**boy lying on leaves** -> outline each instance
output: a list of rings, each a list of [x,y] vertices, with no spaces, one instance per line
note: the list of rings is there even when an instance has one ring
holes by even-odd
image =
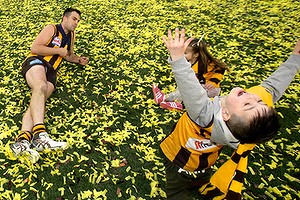
[[[261,143],[269,140],[275,136],[279,129],[279,119],[278,115],[273,107],[273,103],[277,102],[300,69],[300,40],[298,41],[292,54],[287,61],[280,66],[274,73],[261,84],[245,90],[241,88],[233,88],[229,94],[225,96],[217,97],[213,99],[208,98],[207,93],[199,83],[192,69],[184,56],[185,51],[192,38],[185,40],[185,30],[183,29],[180,34],[179,30],[175,28],[175,35],[173,39],[170,29],[168,32],[168,38],[163,37],[163,40],[170,53],[169,61],[179,90],[182,95],[183,101],[187,110],[180,118],[171,134],[163,140],[160,146],[166,158],[165,162],[167,183],[166,190],[168,199],[191,199],[189,189],[197,187],[200,193],[206,197],[214,197],[219,194],[218,199],[241,199],[241,194],[243,183],[243,176],[246,172],[247,164],[247,156],[254,147],[256,143]],[[216,161],[222,149],[223,145],[228,145],[235,150],[230,160],[223,164],[215,174],[211,177],[211,172],[210,168]]]

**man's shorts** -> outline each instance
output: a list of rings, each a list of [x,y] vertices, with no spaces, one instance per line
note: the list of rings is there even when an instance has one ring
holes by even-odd
[[[56,87],[56,72],[52,66],[50,64],[43,60],[37,57],[29,57],[23,62],[22,66],[22,70],[21,72],[23,76],[25,79],[26,81],[26,74],[29,69],[33,66],[37,65],[41,65],[45,67],[46,77],[47,81],[50,82]]]

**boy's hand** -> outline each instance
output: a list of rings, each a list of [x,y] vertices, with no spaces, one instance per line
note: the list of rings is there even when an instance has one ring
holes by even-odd
[[[183,28],[181,31],[181,36],[178,28],[175,29],[175,35],[173,40],[172,35],[172,34],[171,30],[168,30],[168,40],[164,35],[162,38],[166,46],[170,53],[171,59],[173,60],[177,60],[184,56],[184,53],[189,44],[193,39],[194,38],[189,38],[189,39],[185,41],[185,31]]]
[[[298,42],[296,44],[292,53],[294,54],[298,54],[299,56],[300,52],[300,40],[298,40]]]

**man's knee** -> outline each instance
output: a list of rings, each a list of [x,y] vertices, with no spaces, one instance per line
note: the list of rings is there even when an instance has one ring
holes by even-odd
[[[48,90],[48,86],[47,81],[42,80],[38,80],[31,84],[32,93],[41,93],[45,95],[46,95]]]

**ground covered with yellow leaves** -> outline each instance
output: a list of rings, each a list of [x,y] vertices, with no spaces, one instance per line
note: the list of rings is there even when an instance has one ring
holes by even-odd
[[[246,87],[260,82],[279,66],[290,54],[296,41],[300,38],[299,18],[300,2],[293,0],[262,1],[256,0],[160,0],[48,0],[34,1],[0,0],[0,135],[0,199],[135,199],[162,199],[165,195],[165,178],[163,162],[158,145],[169,132],[181,113],[162,110],[152,100],[151,84],[156,81],[165,93],[172,90],[176,87],[170,67],[167,62],[168,53],[160,37],[166,34],[168,29],[185,28],[190,36],[200,37],[204,32],[206,41],[211,45],[210,51],[229,66],[231,70],[226,76],[222,84],[224,95],[234,86]],[[15,160],[7,154],[8,146],[14,139],[21,126],[21,119],[30,99],[30,93],[20,73],[21,66],[35,37],[46,24],[60,22],[62,11],[68,7],[75,7],[82,11],[81,21],[77,29],[76,53],[90,57],[90,65],[83,67],[65,62],[60,67],[57,91],[47,102],[46,119],[45,123],[52,138],[67,141],[70,147],[63,152],[43,152],[41,158],[34,166],[23,159]],[[282,117],[282,127],[278,136],[272,141],[256,147],[249,157],[249,169],[245,181],[243,195],[245,199],[300,199],[300,163],[299,74],[276,106]],[[215,167],[216,170],[231,155],[231,150],[225,149]]]

